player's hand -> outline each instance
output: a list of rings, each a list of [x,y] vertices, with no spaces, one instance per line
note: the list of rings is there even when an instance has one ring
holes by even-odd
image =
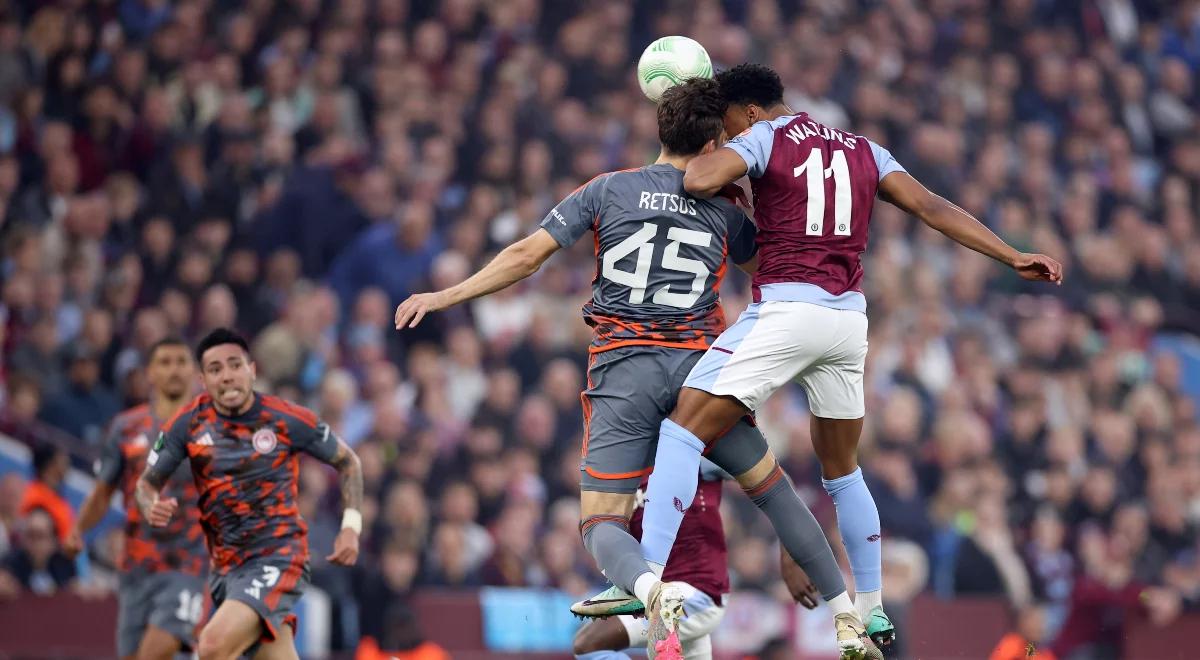
[[[333,553],[325,558],[333,564],[344,566],[353,566],[356,562],[359,552],[359,534],[352,529],[343,527],[335,539]]]
[[[439,292],[413,294],[397,307],[394,320],[396,329],[412,328],[417,326],[426,314],[446,308],[443,294]]]
[[[1035,281],[1046,281],[1061,285],[1063,277],[1063,271],[1061,263],[1047,255],[1023,253],[1017,257],[1012,266],[1023,279]]]
[[[147,516],[149,524],[154,527],[165,527],[170,521],[178,507],[178,500],[175,498],[163,498],[159,497],[154,503],[150,509]]]
[[[794,601],[811,610],[816,608],[819,602],[817,589],[805,571],[798,566],[784,550],[781,554],[781,573],[785,583]]]
[[[62,552],[70,559],[74,559],[83,550],[84,546],[82,535],[79,529],[73,527],[62,544]]]
[[[1176,619],[1180,613],[1182,605],[1181,599],[1177,593],[1170,589],[1161,587],[1151,587],[1144,590],[1141,595],[1141,599],[1148,613],[1150,621],[1155,625],[1161,627],[1168,625]]]

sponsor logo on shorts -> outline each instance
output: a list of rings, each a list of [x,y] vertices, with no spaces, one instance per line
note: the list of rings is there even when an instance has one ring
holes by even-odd
[[[255,432],[252,438],[252,443],[254,448],[257,453],[264,454],[269,453],[274,450],[277,444],[277,439],[276,434],[270,429],[264,428]]]

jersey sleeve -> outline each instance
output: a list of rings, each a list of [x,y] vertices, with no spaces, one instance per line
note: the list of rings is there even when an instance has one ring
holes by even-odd
[[[770,122],[761,121],[754,124],[748,129],[726,143],[724,147],[731,149],[745,161],[747,168],[747,175],[753,178],[760,178],[765,171],[772,152],[774,140],[774,129]]]
[[[756,228],[741,209],[735,205],[727,212],[728,227],[727,238],[728,254],[735,264],[743,264],[753,258],[757,252],[756,237]]]
[[[99,456],[96,460],[94,466],[95,477],[101,482],[110,486],[118,486],[124,467],[124,455],[121,449],[122,430],[118,419],[111,424],[104,439]]]
[[[146,474],[156,477],[164,482],[178,467],[183,460],[187,458],[187,447],[191,414],[180,414],[168,426],[161,430],[147,457]]]
[[[899,163],[888,150],[872,141],[868,140],[878,171],[878,180],[882,181],[885,176],[894,172],[906,172],[906,169],[902,166]]]
[[[305,452],[326,463],[331,462],[337,453],[339,443],[338,438],[326,422],[318,420],[314,426],[300,421],[291,422],[290,432],[295,450]]]
[[[599,213],[604,192],[610,175],[606,174],[593,179],[572,193],[551,210],[540,224],[563,248],[568,247],[576,242],[592,227]]]

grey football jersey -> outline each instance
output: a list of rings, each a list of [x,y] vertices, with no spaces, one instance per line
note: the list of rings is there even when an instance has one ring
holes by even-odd
[[[584,319],[594,328],[593,351],[633,344],[653,344],[706,349],[726,326],[719,300],[719,289],[729,256],[737,263],[744,263],[755,255],[755,228],[733,201],[723,197],[705,199],[689,196],[683,188],[683,172],[669,164],[657,164],[640,168],[603,174],[576,190],[549,212],[541,224],[564,248],[575,243],[590,229],[594,234],[597,266],[592,299],[583,308]]]

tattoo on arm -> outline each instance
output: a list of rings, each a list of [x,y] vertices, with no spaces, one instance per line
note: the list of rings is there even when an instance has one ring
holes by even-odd
[[[363,474],[360,460],[351,448],[339,439],[337,452],[329,463],[338,470],[343,508],[361,510],[363,501]]]
[[[157,498],[159,493],[165,482],[165,478],[154,472],[147,470],[138,480],[136,484],[135,493],[137,504],[143,516],[148,516],[150,510]]]

